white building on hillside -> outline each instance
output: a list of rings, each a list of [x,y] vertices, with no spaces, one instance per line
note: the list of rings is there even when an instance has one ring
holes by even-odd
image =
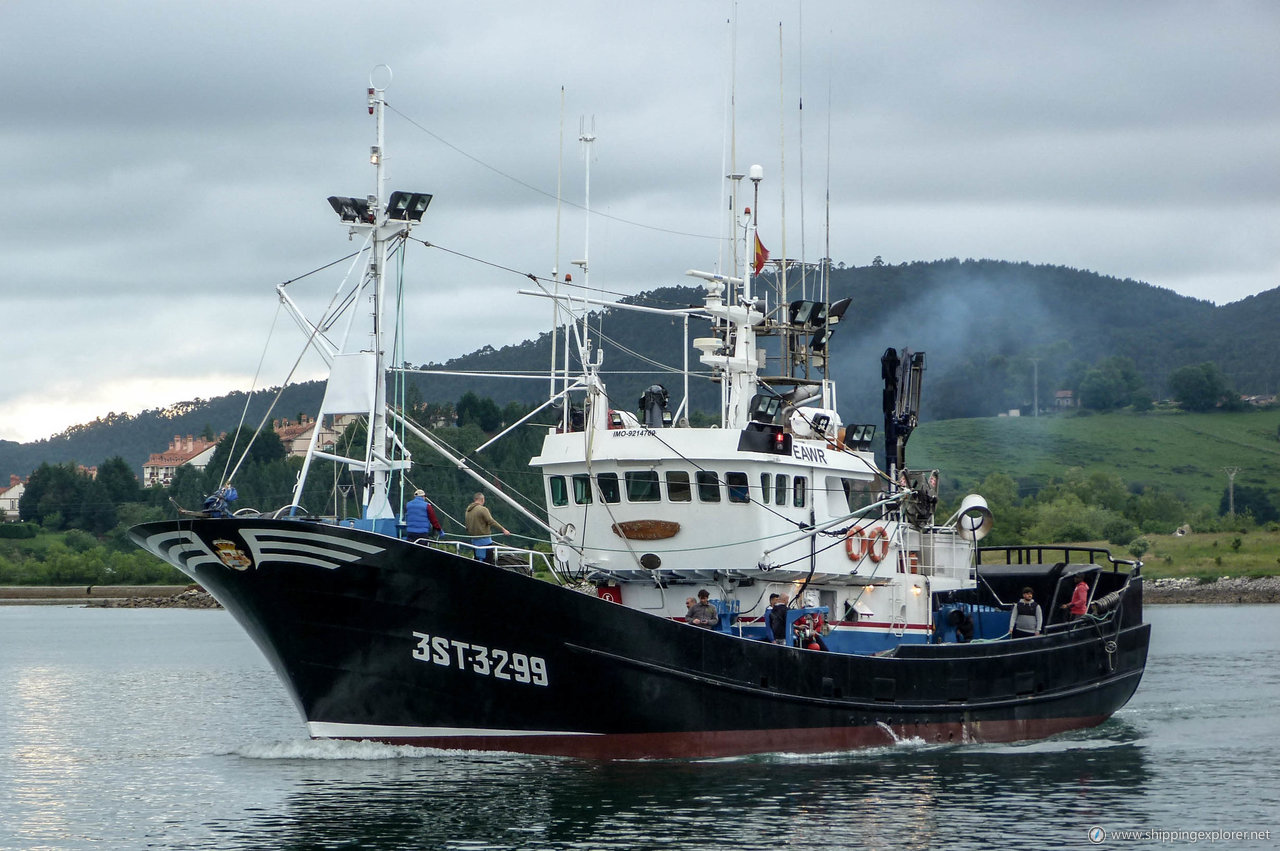
[[[4,522],[18,522],[20,518],[19,513],[19,502],[25,490],[26,480],[11,474],[9,486],[0,487],[0,519]]]
[[[176,435],[171,442],[167,451],[153,454],[143,466],[143,479],[142,483],[144,487],[167,486],[171,483],[174,473],[179,466],[188,464],[200,470],[204,470],[217,446],[216,442],[187,435],[185,439]]]

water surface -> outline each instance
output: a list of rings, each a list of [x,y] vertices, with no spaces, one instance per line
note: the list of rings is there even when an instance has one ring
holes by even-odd
[[[0,607],[0,849],[154,848],[485,849],[813,848],[950,849],[1090,847],[1087,830],[1270,831],[1275,838],[1196,845],[1272,848],[1280,844],[1280,778],[1274,755],[1280,700],[1280,606],[1149,606],[1154,633],[1147,675],[1131,703],[1102,727],[1017,745],[935,745],[913,740],[874,750],[806,756],[780,754],[707,761],[594,762],[513,755],[478,755],[359,743],[309,741],[297,712],[260,654],[225,611]],[[1180,844],[1114,839],[1103,843],[1132,849]]]

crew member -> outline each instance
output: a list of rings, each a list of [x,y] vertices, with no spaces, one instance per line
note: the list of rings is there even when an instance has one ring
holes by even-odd
[[[1010,626],[1010,633],[1012,638],[1029,637],[1039,635],[1042,629],[1042,613],[1041,609],[1034,599],[1034,593],[1032,588],[1026,586],[1022,591],[1021,599],[1016,602],[1011,613]]]
[[[497,565],[496,550],[492,536],[494,527],[501,529],[503,534],[510,534],[508,530],[494,519],[485,505],[485,497],[483,493],[478,492],[474,494],[473,501],[467,508],[465,514],[465,523],[468,534],[472,536],[472,541],[477,558]]]
[[[715,629],[719,621],[719,613],[709,602],[709,593],[705,588],[697,593],[698,601],[688,609],[687,622],[694,625],[710,629]]]
[[[1088,606],[1089,586],[1083,573],[1076,576],[1076,584],[1073,591],[1071,601],[1060,608],[1068,610],[1072,618],[1082,617],[1086,614]]]
[[[406,504],[404,514],[406,526],[406,535],[409,541],[416,542],[439,538],[442,532],[442,527],[438,520],[433,507],[425,498],[425,492],[421,489],[417,489],[412,500]]]
[[[768,624],[774,644],[787,644],[786,625],[787,616],[789,609],[789,597],[785,594],[772,593],[769,598]]]

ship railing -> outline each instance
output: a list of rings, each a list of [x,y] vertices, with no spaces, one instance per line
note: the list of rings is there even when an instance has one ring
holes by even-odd
[[[441,538],[425,542],[426,546],[438,548],[466,557],[482,560],[477,551],[496,550],[496,559],[498,566],[513,569],[531,576],[539,572],[554,572],[550,554],[541,551],[506,545],[497,542],[487,545],[477,545],[469,540]]]
[[[1119,573],[1123,565],[1132,575],[1139,575],[1142,564],[1141,560],[1114,558],[1109,549],[1100,547],[1043,544],[1039,545],[1016,545],[979,547],[975,549],[975,564],[1002,565],[1020,565],[1068,563],[1087,563],[1110,567],[1113,573]],[[1001,556],[1005,557],[1001,561],[991,560]]]
[[[936,527],[919,532],[917,540],[910,532],[904,542],[909,550],[903,555],[909,562],[918,553],[918,572],[923,575],[950,578],[965,582],[974,582],[976,571],[970,558],[971,544],[959,536],[953,528]]]

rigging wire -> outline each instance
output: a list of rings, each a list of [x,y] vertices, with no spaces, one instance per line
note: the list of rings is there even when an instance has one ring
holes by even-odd
[[[346,261],[355,257],[363,252],[366,248],[361,248],[343,257],[334,260],[308,272],[302,274],[294,278],[283,281],[279,286],[286,286],[328,269],[338,264]]]
[[[490,261],[433,243],[421,238],[410,236],[409,240],[420,243],[426,247],[436,249],[448,254],[526,278],[538,284],[557,284],[561,287],[592,291],[621,298],[639,299],[643,296],[648,300],[644,303],[636,302],[642,306],[669,306],[686,309],[689,305],[655,297],[646,293],[634,294],[607,290],[596,287],[588,287],[583,284],[541,276],[530,272],[524,272],[496,262]]]
[[[245,403],[236,430],[232,445],[227,454],[226,460],[220,478],[220,482],[229,484],[228,473],[232,460],[235,456],[236,444],[247,419],[248,409],[254,395],[253,388],[246,394]],[[256,388],[261,375],[267,352],[283,307],[282,303],[278,299],[276,314],[270,325],[271,330],[268,334],[261,353],[259,362],[249,387]]]
[[[583,205],[557,198],[555,194],[539,188],[484,161],[446,140],[409,116],[387,103],[386,108],[398,115],[414,127],[456,153],[484,168],[532,192],[595,215],[624,224],[656,232],[692,238],[723,241],[723,237],[688,232],[646,224],[594,210],[589,210]]]

